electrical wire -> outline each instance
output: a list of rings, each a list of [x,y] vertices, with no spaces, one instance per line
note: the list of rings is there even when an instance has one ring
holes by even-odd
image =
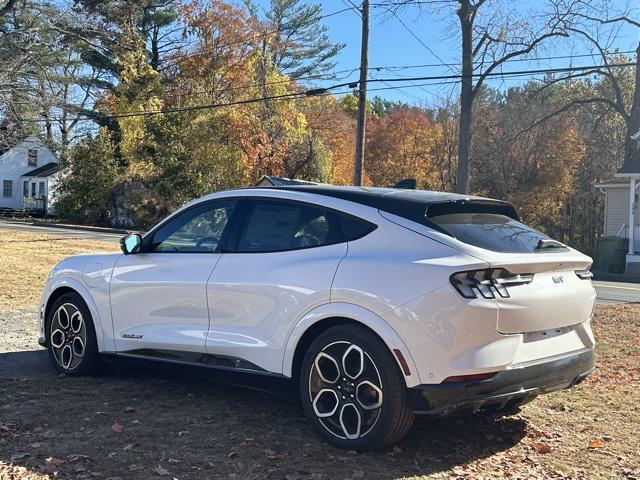
[[[354,83],[341,83],[324,88],[314,89],[291,93],[240,100],[224,103],[215,103],[146,111],[128,112],[103,116],[102,119],[115,119],[162,114],[167,114],[208,109],[213,109],[276,100],[289,99],[303,97],[333,95],[339,95],[352,92],[331,92],[331,90],[347,87],[352,87]],[[376,78],[367,80],[366,84],[383,83],[412,82],[426,80],[440,80],[455,83],[462,78],[471,77],[499,78],[566,72],[585,71],[593,70],[594,74],[601,68],[619,68],[636,66],[636,62],[629,62],[604,65],[592,65],[574,66],[543,69],[538,69],[504,72],[474,73],[468,76],[458,75],[445,75],[390,78]],[[413,85],[406,85],[382,87],[368,90],[377,91],[425,86],[429,84],[415,84]],[[25,121],[43,122],[47,119],[21,119]],[[94,119],[86,117],[78,121],[94,121]]]

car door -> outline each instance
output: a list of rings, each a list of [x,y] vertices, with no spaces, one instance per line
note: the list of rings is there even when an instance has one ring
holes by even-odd
[[[292,327],[306,312],[319,305],[329,302],[332,281],[340,260],[347,254],[347,244],[343,242],[340,229],[332,213],[321,207],[310,204],[265,198],[243,201],[241,218],[235,228],[231,245],[233,252],[223,255],[208,282],[208,291],[211,325],[207,339],[207,352],[212,354],[235,358],[235,365],[247,369],[281,372],[284,346]]]
[[[221,251],[236,203],[234,200],[221,200],[198,204],[172,217],[151,232],[144,239],[140,253],[124,255],[116,262],[111,281],[110,294],[114,337],[117,351],[150,355],[170,355],[170,351],[204,353],[207,333],[209,328],[209,316],[206,291],[208,278],[221,257]]]

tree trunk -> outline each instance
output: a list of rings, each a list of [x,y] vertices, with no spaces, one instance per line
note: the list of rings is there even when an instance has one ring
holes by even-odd
[[[156,26],[152,27],[151,44],[151,54],[150,65],[155,71],[159,71],[159,61],[160,63],[159,54],[159,44],[158,35],[160,27]]]
[[[461,0],[461,5],[458,14],[461,23],[462,49],[462,73],[460,103],[460,112],[458,160],[456,186],[456,192],[465,194],[469,192],[469,176],[470,148],[472,137],[472,113],[474,96],[472,75],[473,71],[473,9],[469,0]]]
[[[637,140],[632,140],[630,137],[640,131],[640,44],[639,42],[636,52],[635,79],[633,99],[627,122],[627,130],[625,138],[625,152],[624,163],[628,165],[633,165],[640,164],[640,142]]]

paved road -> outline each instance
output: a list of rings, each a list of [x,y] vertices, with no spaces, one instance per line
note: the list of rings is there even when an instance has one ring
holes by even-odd
[[[120,234],[87,231],[41,226],[36,226],[18,222],[14,222],[6,220],[0,220],[0,228],[9,229],[16,229],[62,236],[69,238],[87,239],[118,242],[121,236]],[[640,284],[598,281],[594,282],[598,295],[598,303],[640,303]]]
[[[609,282],[598,281],[594,282],[597,293],[597,303],[636,303],[640,304],[640,284],[634,283]]]
[[[118,242],[122,235],[120,234],[97,232],[72,229],[41,226],[37,226],[25,223],[8,220],[0,220],[0,229],[11,229],[27,231],[37,233],[44,233],[72,239],[77,238],[77,239],[94,240]]]

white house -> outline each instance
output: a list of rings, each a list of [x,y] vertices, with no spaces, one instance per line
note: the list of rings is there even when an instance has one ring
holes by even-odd
[[[615,175],[615,182],[597,185],[605,194],[604,236],[616,236],[630,239],[626,258],[626,268],[625,273],[634,274],[640,274],[640,211],[638,199],[640,184],[640,155],[636,155],[636,157],[626,162]],[[633,140],[640,141],[640,131],[631,137]]]
[[[50,214],[54,212],[54,198],[56,186],[61,176],[59,160],[51,149],[36,134],[24,138],[20,143],[4,152],[0,151],[0,210],[27,211],[38,211]]]

